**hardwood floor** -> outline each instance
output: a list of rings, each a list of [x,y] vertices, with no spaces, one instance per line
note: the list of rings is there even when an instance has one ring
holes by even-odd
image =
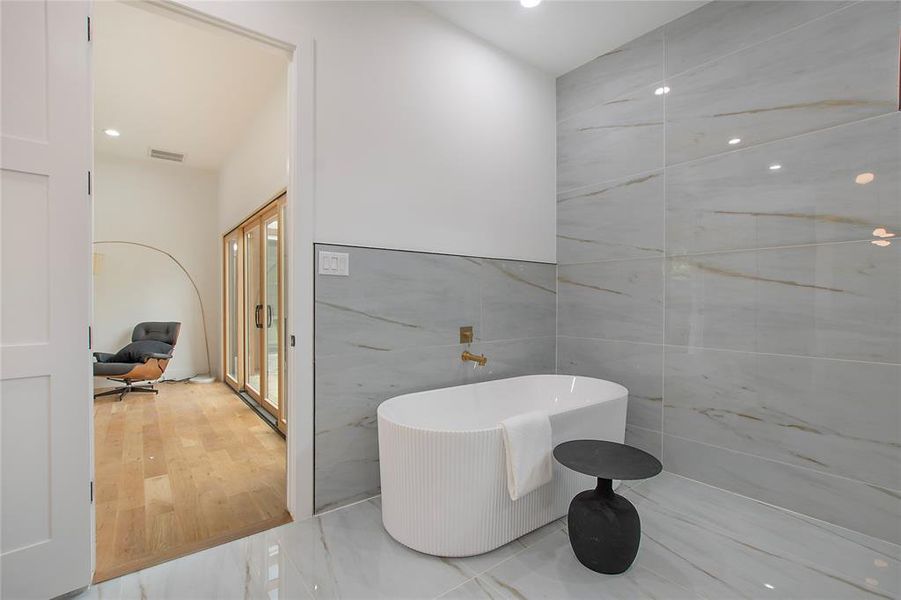
[[[284,439],[252,412],[224,383],[208,384],[170,383],[158,384],[159,394],[129,394],[120,403],[115,396],[95,399],[95,439],[96,583],[290,521],[286,508],[286,448]]]

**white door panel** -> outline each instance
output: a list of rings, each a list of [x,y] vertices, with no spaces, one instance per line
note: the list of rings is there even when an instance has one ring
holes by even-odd
[[[86,184],[91,161],[89,46],[86,37],[89,2],[4,1],[0,3],[0,75],[2,79],[0,106],[0,335],[0,595],[5,599],[50,598],[87,585],[90,581],[92,560],[90,485],[91,382],[88,332],[90,318],[91,210]]]

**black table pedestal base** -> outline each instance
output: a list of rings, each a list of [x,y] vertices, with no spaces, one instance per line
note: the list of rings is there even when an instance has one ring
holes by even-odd
[[[597,489],[587,490],[576,495],[571,502],[568,513],[568,528],[571,545],[578,560],[585,566],[594,571],[606,574],[618,574],[626,571],[632,564],[637,554],[640,540],[640,521],[638,513],[633,504],[623,497],[613,492],[611,479],[598,478]]]

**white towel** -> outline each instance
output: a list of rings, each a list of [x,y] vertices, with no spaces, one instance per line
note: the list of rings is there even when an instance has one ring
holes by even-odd
[[[511,499],[515,501],[541,486],[551,481],[553,472],[551,427],[548,414],[542,410],[519,415],[503,420],[500,424],[502,430],[506,453],[507,486]]]

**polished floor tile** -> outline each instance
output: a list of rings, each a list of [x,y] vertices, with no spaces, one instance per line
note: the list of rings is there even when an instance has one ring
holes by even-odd
[[[671,474],[667,473],[618,491],[635,503],[642,519],[642,544],[634,566],[623,575],[607,576],[585,569],[574,557],[561,519],[488,554],[466,558],[438,558],[412,551],[394,541],[383,529],[378,498],[285,526],[92,587],[78,598],[122,600],[129,598],[181,600],[232,598],[288,599],[331,598],[357,599],[402,598],[565,600],[659,598],[776,598],[797,599],[852,598],[893,598],[899,595],[900,547]]]

